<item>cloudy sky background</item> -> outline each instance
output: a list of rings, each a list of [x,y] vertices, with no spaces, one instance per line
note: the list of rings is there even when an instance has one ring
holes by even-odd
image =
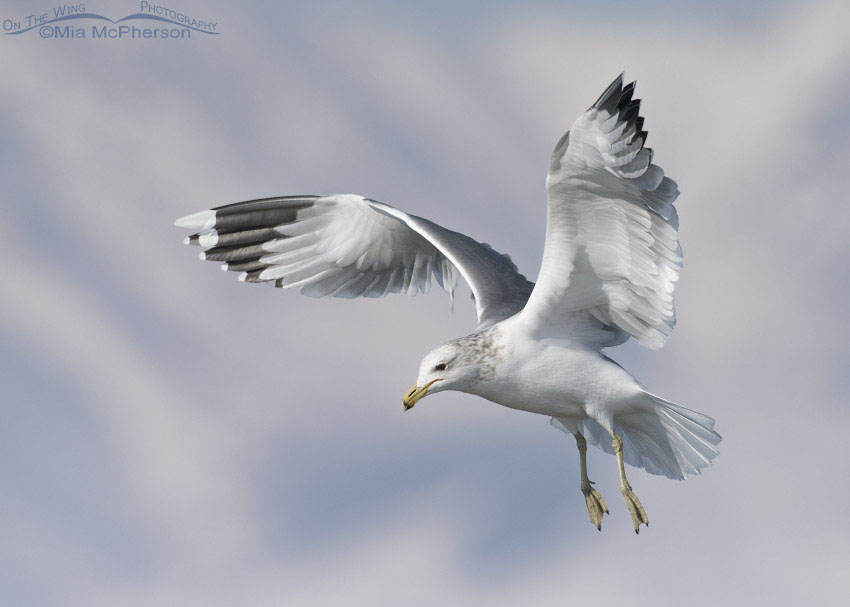
[[[850,131],[850,16],[842,2],[731,3],[577,3],[400,3],[237,6],[186,0],[170,7],[218,22],[221,35],[170,41],[41,40],[37,32],[1,37],[0,178],[3,188],[0,279],[0,603],[33,605],[320,604],[624,604],[841,604],[850,588],[850,460],[848,456],[850,208],[846,192]],[[357,192],[394,204],[508,251],[531,279],[537,275],[545,225],[545,171],[554,142],[622,69],[637,83],[656,161],[680,184],[679,210],[685,265],[677,293],[679,325],[663,351],[628,345],[609,352],[656,393],[717,418],[722,455],[706,473],[681,484],[633,470],[630,479],[650,515],[651,527],[636,537],[618,491],[615,459],[591,450],[589,472],[612,509],[600,535],[589,523],[581,494],[574,441],[549,427],[548,420],[461,394],[442,393],[403,415],[399,397],[415,380],[420,357],[436,344],[472,329],[475,309],[463,294],[451,315],[445,294],[374,301],[315,300],[261,286],[240,284],[183,246],[174,218],[214,205],[277,194]],[[134,2],[86,3],[87,10],[118,18],[139,10]],[[0,18],[19,18],[54,5],[6,2]]]

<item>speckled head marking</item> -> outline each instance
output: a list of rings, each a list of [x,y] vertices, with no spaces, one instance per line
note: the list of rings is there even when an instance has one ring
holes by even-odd
[[[406,411],[427,394],[446,390],[454,390],[472,393],[474,387],[481,382],[491,380],[494,376],[497,357],[502,347],[498,342],[499,328],[493,326],[468,336],[450,341],[436,348],[423,358],[420,368],[417,383],[403,398],[403,405]]]
[[[479,332],[448,342],[457,344],[459,355],[466,363],[477,367],[479,381],[487,381],[493,378],[497,359],[504,346],[499,342],[498,337],[500,333],[498,326],[491,326]]]

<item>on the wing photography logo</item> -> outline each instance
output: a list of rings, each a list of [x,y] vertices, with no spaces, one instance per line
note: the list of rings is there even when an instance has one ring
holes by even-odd
[[[141,0],[138,11],[118,19],[114,19],[99,13],[89,11],[86,3],[59,4],[48,11],[40,11],[17,18],[3,17],[0,26],[5,35],[32,35],[35,31],[41,39],[84,39],[107,40],[127,39],[148,40],[191,39],[192,35],[219,35],[218,23],[210,19],[188,14],[169,6]]]

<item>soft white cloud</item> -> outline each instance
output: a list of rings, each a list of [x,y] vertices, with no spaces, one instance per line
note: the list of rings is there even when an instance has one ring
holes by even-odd
[[[850,495],[843,432],[848,422],[843,267],[850,219],[841,171],[849,159],[833,134],[849,130],[841,101],[850,67],[840,3],[788,5],[741,28],[715,20],[600,10],[565,15],[548,6],[525,12],[503,8],[465,33],[341,6],[259,12],[205,5],[204,12],[219,15],[225,34],[178,47],[14,38],[16,58],[0,65],[0,77],[10,85],[0,104],[7,210],[1,225],[0,328],[9,339],[0,354],[32,360],[43,383],[24,389],[10,376],[16,409],[6,432],[42,423],[97,465],[88,471],[55,443],[13,451],[4,508],[5,566],[13,577],[0,593],[15,603],[227,604],[433,603],[561,604],[565,601],[634,604],[833,603],[845,592],[850,523],[831,515]],[[652,389],[716,417],[724,439],[721,458],[704,475],[679,484],[633,472],[632,481],[649,510],[652,527],[635,538],[617,492],[613,459],[593,451],[590,470],[614,512],[600,535],[585,521],[573,444],[536,418],[461,395],[440,395],[402,416],[398,398],[413,380],[420,356],[436,343],[471,329],[473,308],[462,298],[451,317],[445,296],[360,302],[318,301],[242,284],[195,259],[170,224],[176,216],[213,204],[276,193],[350,191],[376,196],[482,238],[511,253],[533,278],[542,245],[544,172],[550,145],[621,69],[637,79],[656,159],[678,182],[686,264],[678,294],[680,324],[666,349],[654,354],[631,345],[612,353]],[[64,389],[72,428],[52,420],[48,399]]]

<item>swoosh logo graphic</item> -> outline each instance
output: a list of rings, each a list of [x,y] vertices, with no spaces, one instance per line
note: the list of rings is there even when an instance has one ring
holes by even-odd
[[[202,33],[213,35],[217,35],[221,32],[213,32],[205,30],[183,23],[177,21],[154,15],[147,15],[143,13],[137,13],[129,15],[116,21],[102,15],[94,13],[78,13],[76,14],[61,16],[20,30],[9,32],[5,32],[6,35],[20,35],[33,29],[42,27],[47,25],[64,21],[80,19],[94,19],[108,21],[109,23],[116,24],[130,20],[152,20],[171,24]]]
[[[172,20],[163,17],[152,15],[147,15],[143,13],[136,13],[120,19],[114,23],[118,23],[129,20],[135,20],[142,19],[159,21],[177,25],[184,28],[189,29],[203,33],[215,35],[219,35],[219,32],[212,32],[191,26],[187,24]]]
[[[6,32],[6,35],[18,35],[39,27],[53,23],[75,19],[97,19],[109,21],[111,23],[116,23],[109,18],[93,13],[79,13],[77,14],[63,16],[31,26],[21,30],[10,32]]]

